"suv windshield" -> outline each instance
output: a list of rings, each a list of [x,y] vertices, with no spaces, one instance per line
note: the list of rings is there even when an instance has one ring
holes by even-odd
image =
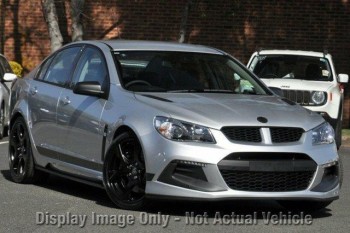
[[[292,55],[261,55],[255,57],[251,64],[249,68],[252,71],[262,79],[299,79],[315,81],[333,81],[332,73],[329,64],[326,58]]]
[[[121,76],[121,83],[125,89],[137,92],[205,92],[228,93],[251,94],[266,94],[268,91],[243,68],[238,63],[226,56],[220,55],[197,53],[184,52],[140,51],[120,51],[114,53]]]

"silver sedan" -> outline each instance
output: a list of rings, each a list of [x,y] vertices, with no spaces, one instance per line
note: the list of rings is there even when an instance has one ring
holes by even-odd
[[[119,41],[85,41],[69,44],[48,57],[23,79],[18,80],[13,86],[11,100],[9,163],[12,179],[19,183],[37,182],[46,178],[49,173],[104,188],[113,202],[119,207],[129,209],[140,209],[154,197],[207,200],[256,199],[273,199],[288,207],[300,206],[316,210],[326,206],[338,197],[342,178],[341,162],[335,145],[333,128],[319,115],[275,94],[239,62],[223,51],[203,46],[172,43],[117,40]]]

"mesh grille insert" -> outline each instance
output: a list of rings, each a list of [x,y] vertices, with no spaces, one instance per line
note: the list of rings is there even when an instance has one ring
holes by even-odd
[[[223,127],[221,130],[228,139],[235,141],[258,142],[261,142],[262,140],[259,127]]]
[[[246,191],[267,192],[273,192],[296,191],[305,190],[309,185],[313,177],[314,171],[308,171],[286,172],[267,172],[245,171],[220,170],[221,173],[225,181],[230,188],[236,190]]]
[[[270,130],[271,134],[272,142],[277,143],[290,142],[294,142],[299,141],[304,131],[303,129],[299,128],[271,128]]]

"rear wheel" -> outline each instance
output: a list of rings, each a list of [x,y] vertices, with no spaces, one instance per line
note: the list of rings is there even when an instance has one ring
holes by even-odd
[[[30,139],[28,131],[25,122],[22,117],[17,118],[12,126],[10,135],[9,140],[9,161],[10,173],[12,178],[14,182],[19,183],[32,183],[40,181],[47,177],[47,174],[37,170],[35,170],[35,165],[31,147]]]
[[[333,202],[331,201],[303,201],[281,200],[277,202],[286,209],[289,210],[295,211],[299,211],[303,210],[304,211],[308,211],[315,212],[321,210],[325,208]]]
[[[141,146],[136,136],[131,132],[125,132],[118,136],[113,142],[108,152],[104,163],[103,176],[104,185],[111,200],[118,206],[124,209],[129,209],[134,210],[142,208],[146,201],[145,195],[146,179],[146,173],[144,157]]]

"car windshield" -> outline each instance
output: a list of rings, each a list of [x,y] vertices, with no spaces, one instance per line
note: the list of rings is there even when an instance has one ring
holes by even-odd
[[[316,81],[333,81],[332,73],[329,64],[326,58],[320,57],[301,56],[295,55],[260,55],[255,57],[250,65],[249,69],[261,78],[264,79],[298,79]]]
[[[125,89],[136,92],[171,92],[175,93],[188,92],[208,92],[223,93],[246,94],[255,94],[262,95],[268,92],[254,77],[235,61],[227,56],[211,54],[184,52],[140,51],[121,51],[114,52],[121,77],[121,83]]]

